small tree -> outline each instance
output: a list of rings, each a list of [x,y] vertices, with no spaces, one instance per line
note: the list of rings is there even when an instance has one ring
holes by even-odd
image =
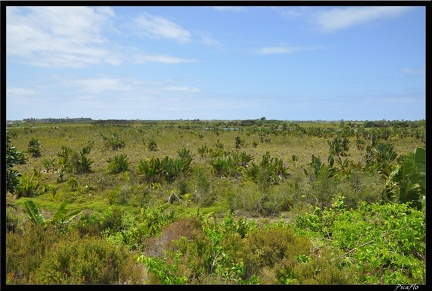
[[[40,141],[38,139],[34,138],[32,138],[29,142],[28,147],[28,151],[32,156],[33,157],[40,157],[41,155]]]
[[[19,183],[19,177],[22,175],[16,170],[12,168],[16,165],[20,163],[20,158],[21,154],[16,148],[11,145],[10,138],[7,134],[6,137],[6,187],[8,192],[13,193],[16,187]]]

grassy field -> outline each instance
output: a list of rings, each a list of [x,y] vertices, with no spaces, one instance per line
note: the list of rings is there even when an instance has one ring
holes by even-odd
[[[346,121],[324,122],[301,122],[258,119],[257,120],[219,121],[192,120],[60,122],[56,123],[32,122],[8,124],[7,133],[12,145],[25,156],[25,162],[13,167],[21,174],[20,183],[14,193],[6,192],[7,216],[11,233],[18,236],[24,236],[32,222],[26,212],[26,201],[33,201],[41,215],[46,219],[54,217],[63,203],[70,212],[81,211],[69,227],[91,236],[90,219],[97,225],[94,236],[105,242],[121,245],[139,256],[134,262],[124,262],[125,267],[146,266],[145,271],[134,271],[129,279],[141,284],[262,284],[309,284],[331,283],[331,278],[313,278],[290,275],[276,271],[277,264],[289,265],[286,257],[271,258],[276,261],[265,265],[261,260],[261,268],[254,270],[244,267],[248,260],[236,258],[235,251],[244,241],[227,235],[226,240],[232,240],[232,245],[221,244],[231,256],[220,261],[216,249],[209,251],[209,262],[193,263],[213,266],[219,264],[219,269],[204,267],[203,275],[191,274],[193,267],[181,269],[179,262],[169,255],[151,256],[163,235],[169,233],[170,239],[165,238],[163,248],[169,249],[168,244],[180,237],[172,234],[182,228],[187,233],[195,229],[187,219],[197,218],[207,236],[206,240],[221,243],[225,240],[211,232],[203,217],[223,221],[218,231],[228,230],[227,220],[240,233],[239,228],[243,227],[243,238],[250,232],[249,243],[261,239],[265,234],[252,234],[255,223],[264,229],[279,226],[280,236],[292,236],[286,229],[295,226],[294,232],[308,236],[308,244],[322,244],[323,238],[317,239],[326,226],[322,213],[339,218],[336,205],[343,205],[343,209],[356,215],[365,214],[359,205],[403,205],[401,198],[388,198],[385,193],[402,190],[401,181],[396,182],[389,173],[400,166],[403,158],[419,148],[425,148],[425,122],[352,122]],[[370,275],[382,265],[372,266],[359,257],[351,257],[353,264],[335,266],[334,272],[346,273],[345,279],[334,283],[379,284],[396,282],[401,279],[422,284],[422,253],[416,245],[416,265],[405,266],[420,273],[402,273],[393,279],[386,270],[378,277]],[[55,278],[57,283],[102,283],[117,284],[109,280],[95,281],[52,277],[27,265],[28,273],[20,276],[12,269],[20,267],[18,257],[13,259],[14,247],[8,247],[8,260],[11,266],[7,271],[9,283],[47,283]],[[355,245],[330,244],[327,255],[351,250]],[[184,242],[172,250],[190,252],[191,257],[200,256],[193,247]],[[178,267],[170,271],[173,276],[161,276],[165,267],[170,264]],[[37,155],[31,155],[30,142],[36,140]],[[363,274],[356,273],[350,265],[362,265]],[[310,226],[314,215],[318,215],[317,230]],[[103,227],[111,219],[118,227]],[[41,254],[38,261],[41,265],[46,255]],[[417,210],[420,216],[424,214],[424,207]],[[302,229],[300,221],[308,221]],[[131,226],[142,225],[139,231]],[[120,272],[116,278],[126,275]]]

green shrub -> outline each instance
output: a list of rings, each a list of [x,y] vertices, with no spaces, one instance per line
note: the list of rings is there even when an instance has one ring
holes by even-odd
[[[139,274],[132,272],[135,264],[133,256],[123,247],[117,247],[104,240],[93,237],[85,237],[81,239],[71,238],[68,240],[61,240],[54,245],[49,253],[42,260],[39,267],[35,272],[34,277],[37,284],[117,284],[128,281],[133,284],[139,283],[143,283],[140,279]]]
[[[78,189],[79,183],[78,185],[78,180],[74,177],[70,177],[66,182],[67,185],[69,190],[72,191],[77,191]]]
[[[45,171],[47,172],[54,171],[54,163],[55,159],[50,159],[52,160],[46,159],[44,159],[43,162],[43,166]]]
[[[115,155],[115,156],[108,159],[107,162],[109,163],[108,166],[107,173],[111,174],[115,174],[127,171],[129,170],[129,165],[128,158],[126,154],[121,154],[119,155]]]
[[[273,284],[282,283],[280,284],[295,285],[340,285],[355,284],[355,270],[352,268],[347,266],[343,267],[334,260],[334,251],[328,247],[322,247],[314,252],[310,252],[309,256],[303,255],[298,255],[295,257],[285,258],[279,263],[275,265],[274,271],[277,282],[273,282]]]
[[[40,141],[38,139],[34,138],[33,138],[29,141],[28,146],[28,153],[30,153],[32,157],[40,157],[41,155]]]
[[[149,182],[152,183],[157,182],[161,183],[164,182],[173,183],[178,177],[182,176],[187,175],[190,169],[190,166],[192,159],[191,157],[175,159],[170,158],[166,155],[165,158],[161,160],[153,157],[148,160],[140,160],[138,167],[138,174],[143,178],[145,182]]]
[[[244,266],[241,255],[243,248],[242,239],[252,226],[242,219],[236,220],[232,214],[227,214],[222,222],[217,222],[214,216],[206,218],[198,215],[198,220],[194,218],[183,219],[163,229],[160,238],[152,241],[151,246],[146,255],[140,256],[140,261],[148,267],[152,277],[151,284],[183,284],[187,283],[194,284],[236,284],[245,282],[241,277],[244,272]],[[162,253],[161,249],[155,248],[165,241],[167,252]]]
[[[21,176],[19,180],[19,184],[16,187],[14,193],[16,194],[17,198],[24,197],[33,197],[39,194],[38,189],[40,185],[41,179],[42,181],[42,176],[38,171],[34,169],[32,174],[29,174],[25,173]]]
[[[89,142],[88,145],[84,146],[80,152],[74,151],[70,148],[66,146],[61,146],[61,151],[57,153],[58,158],[59,156],[59,161],[58,161],[62,168],[61,170],[64,170],[69,173],[76,173],[78,174],[91,173],[91,166],[93,162],[88,156],[92,148],[93,143]]]
[[[38,284],[33,275],[40,266],[42,261],[51,253],[53,245],[58,242],[61,235],[58,229],[51,227],[45,229],[38,227],[35,225],[27,225],[22,234],[13,232],[9,232],[6,238],[6,284]]]
[[[423,284],[425,279],[425,222],[422,212],[411,208],[406,204],[369,204],[362,202],[357,208],[346,212],[342,197],[338,197],[330,208],[321,209],[316,208],[314,212],[297,217],[295,224],[298,229],[311,231],[319,234],[330,242],[332,247],[345,252],[334,259],[339,262],[355,262],[357,270],[355,276],[357,277],[356,282],[363,284],[397,284],[398,279],[410,284]],[[388,270],[397,270],[397,274],[392,277]]]
[[[240,170],[236,162],[230,155],[227,155],[223,154],[225,155],[215,157],[211,162],[211,164],[214,170],[214,173],[219,177],[236,177],[240,175]]]
[[[150,139],[148,143],[145,145],[147,145],[147,149],[150,151],[157,151],[158,146],[155,140],[151,139]]]
[[[102,134],[102,138],[105,142],[105,145],[106,147],[111,149],[114,151],[116,151],[126,146],[126,141],[122,139],[121,140],[117,133],[113,133],[111,137],[107,137],[103,135]]]
[[[279,184],[284,178],[288,177],[289,174],[288,169],[284,164],[282,160],[278,158],[271,157],[269,152],[267,151],[262,157],[260,164],[256,164],[252,162],[245,172],[246,176],[256,183],[261,186],[262,190],[267,191],[271,185]]]
[[[295,261],[297,256],[302,255],[308,256],[311,249],[311,245],[309,241],[306,237],[297,237],[292,229],[281,227],[275,227],[266,229],[256,230],[248,234],[246,238],[247,242],[245,244],[244,257],[248,277],[258,273],[261,268],[268,267],[272,268],[276,264],[281,262],[285,257]]]
[[[10,138],[8,133],[7,131],[6,138],[6,188],[8,192],[14,193],[16,187],[19,183],[19,178],[21,175],[14,167],[15,165],[20,164],[20,155],[21,153],[13,146],[11,144]]]

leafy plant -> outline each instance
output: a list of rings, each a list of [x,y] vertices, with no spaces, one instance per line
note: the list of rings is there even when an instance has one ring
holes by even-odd
[[[111,243],[97,237],[90,237],[78,238],[75,233],[56,241],[50,252],[39,264],[40,268],[34,269],[34,282],[40,284],[96,285],[133,284],[143,284],[143,280],[139,273],[143,270],[136,270],[135,257],[123,246],[115,246]]]
[[[157,151],[158,146],[155,140],[151,139],[150,139],[148,143],[146,144],[149,151]]]
[[[16,187],[14,192],[17,196],[18,198],[21,197],[33,197],[37,194],[37,190],[39,186],[42,179],[41,175],[38,171],[34,169],[32,174],[29,174],[25,173],[21,176],[19,180],[19,184]]]
[[[411,208],[406,204],[382,204],[361,202],[357,209],[345,210],[344,197],[338,197],[331,206],[323,209],[316,208],[311,212],[296,218],[295,225],[299,233],[311,232],[317,233],[333,247],[342,251],[340,255],[332,258],[330,262],[338,262],[340,267],[353,265],[357,267],[356,275],[358,283],[365,284],[376,282],[383,284],[396,284],[400,280],[411,284],[425,281],[425,252],[426,248],[424,218],[421,212]],[[389,271],[395,272],[393,277]]]
[[[185,148],[180,148],[182,149],[177,150],[177,153],[180,158],[183,159],[187,160],[188,159],[192,157],[190,150]]]
[[[203,145],[197,148],[199,149],[197,149],[198,153],[202,156],[200,157],[204,156],[204,155],[209,153],[209,148],[205,145]]]
[[[190,164],[193,158],[191,157],[176,159],[169,158],[167,155],[165,158],[161,160],[153,157],[149,160],[141,160],[138,166],[138,174],[141,175],[146,182],[161,182],[165,181],[171,183],[175,181],[175,179],[181,175],[185,175],[189,172],[190,168]]]
[[[88,143],[87,145],[82,148],[81,152],[74,151],[70,148],[66,146],[61,146],[61,151],[56,154],[59,158],[59,163],[64,170],[69,173],[78,173],[76,174],[91,173],[91,166],[93,162],[88,156],[92,148],[92,143]]]
[[[78,180],[74,177],[70,177],[66,182],[67,185],[70,191],[77,191],[78,189]]]
[[[229,155],[221,155],[223,156],[218,156],[214,158],[211,162],[211,164],[213,168],[216,175],[220,177],[225,176],[237,176],[240,174],[240,170],[234,159]]]
[[[126,141],[122,139],[118,136],[119,135],[115,133],[110,137],[108,137],[103,135],[101,139],[105,140],[105,144],[107,148],[111,148],[112,150],[116,151],[126,146]]]
[[[174,264],[166,265],[157,258],[152,257],[148,257],[141,255],[136,262],[144,264],[153,275],[156,276],[156,279],[159,284],[168,285],[182,285],[187,283],[188,279],[183,276],[179,276],[175,275],[179,264]]]
[[[24,202],[26,212],[30,220],[35,224],[42,228],[46,228],[48,224],[49,225],[53,225],[60,228],[64,230],[68,223],[73,220],[77,216],[82,212],[80,210],[70,211],[66,211],[67,201],[62,202],[58,209],[56,211],[51,219],[46,219],[40,214],[39,210],[36,205],[32,200],[28,200]]]
[[[33,157],[37,157],[41,156],[41,153],[40,142],[38,139],[34,138],[32,138],[29,142],[28,147],[28,151],[32,156]]]
[[[126,154],[122,154],[118,155],[115,155],[115,156],[108,159],[107,162],[109,163],[108,166],[107,173],[111,174],[115,174],[123,172],[128,171],[129,167],[129,165],[128,158]]]
[[[238,135],[235,139],[235,147],[236,149],[240,149],[242,145],[243,146],[244,144],[244,140],[242,140]]]
[[[6,168],[6,188],[8,192],[14,193],[15,189],[19,183],[19,177],[22,175],[13,167],[18,164],[19,164],[19,158],[20,152],[13,146],[11,144],[10,138],[8,134],[6,136]]]
[[[245,171],[246,176],[252,179],[256,183],[260,184],[264,189],[268,189],[269,185],[279,184],[284,178],[288,177],[289,173],[288,169],[283,163],[282,159],[276,158],[270,156],[270,152],[267,151],[262,157],[260,164],[258,165],[253,162],[252,161]]]
[[[372,148],[373,155],[375,159],[375,168],[377,172],[381,174],[385,177],[389,176],[392,169],[392,163],[396,160],[397,156],[397,154],[394,150],[394,146],[392,144],[386,143],[381,143],[381,142],[376,145],[376,147]]]
[[[426,154],[424,148],[416,148],[413,152],[401,157],[401,164],[397,165],[395,170],[390,173],[386,183],[386,187],[384,191],[387,198],[393,200],[397,199],[398,203],[405,203],[409,202],[419,210],[421,207],[421,199],[426,193]]]
[[[50,159],[52,160],[46,159],[44,159],[43,162],[43,166],[46,172],[51,172],[49,171],[54,170],[54,163],[55,159]]]
[[[337,136],[332,140],[328,140],[329,149],[330,153],[329,156],[329,160],[333,160],[335,156],[337,162],[340,166],[343,173],[349,173],[348,166],[348,161],[346,158],[343,162],[342,157],[348,156],[349,146],[351,142],[347,137],[343,136]]]
[[[58,152],[57,155],[59,158],[59,160],[58,161],[60,165],[65,171],[70,172],[72,171],[70,162],[70,158],[73,152],[71,148],[66,146],[62,146],[61,149],[62,150]]]

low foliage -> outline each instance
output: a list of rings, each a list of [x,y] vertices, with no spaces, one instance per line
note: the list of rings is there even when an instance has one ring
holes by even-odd
[[[288,122],[262,119],[234,121],[127,121],[45,123],[31,120],[31,124],[8,124],[7,142],[6,245],[6,284],[315,284],[424,284],[426,271],[425,222],[426,208],[425,122],[344,122]],[[43,144],[43,159],[32,156],[27,160],[18,148],[28,148],[30,139]],[[117,155],[106,155],[113,151],[118,151]]]
[[[14,192],[17,197],[17,198],[24,197],[33,197],[39,194],[38,191],[42,178],[41,174],[37,171],[35,169],[32,174],[29,174],[25,173],[20,177],[18,185],[15,187],[15,191]]]
[[[108,163],[107,173],[110,174],[116,174],[130,170],[129,169],[129,164],[127,156],[128,155],[122,154],[109,158],[107,161]]]

